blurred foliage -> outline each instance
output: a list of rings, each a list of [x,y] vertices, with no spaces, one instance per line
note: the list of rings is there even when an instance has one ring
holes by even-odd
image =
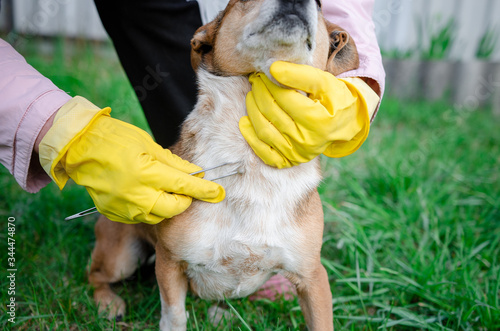
[[[428,27],[422,27],[427,29],[430,36],[430,42],[428,48],[423,50],[421,56],[425,59],[430,59],[435,60],[446,59],[448,56],[456,36],[456,26],[455,21],[452,17],[444,24],[438,28],[434,28],[434,25],[438,25],[441,21],[440,17],[436,17],[434,22],[431,22]],[[424,45],[423,41],[420,45]]]
[[[496,29],[490,28],[485,31],[478,44],[476,52],[476,57],[480,59],[489,59],[493,54],[497,46],[498,34],[498,30]]]

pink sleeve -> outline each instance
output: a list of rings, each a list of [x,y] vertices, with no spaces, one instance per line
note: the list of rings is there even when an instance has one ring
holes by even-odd
[[[385,72],[383,67],[381,55],[375,32],[375,26],[372,17],[374,0],[324,0],[322,5],[324,17],[333,23],[338,25],[346,30],[352,37],[356,44],[359,55],[360,64],[358,69],[346,72],[338,76],[339,78],[344,77],[365,77],[373,79],[378,85],[379,89],[378,93],[381,98],[384,92],[385,86]]]
[[[33,147],[36,139],[43,126],[53,113],[57,111],[61,106],[71,99],[69,95],[56,87],[51,81],[43,76],[26,62],[22,56],[18,53],[4,40],[0,39],[0,161],[13,175],[22,188],[28,192],[35,193],[48,183],[50,179],[40,166],[37,155],[33,155]]]

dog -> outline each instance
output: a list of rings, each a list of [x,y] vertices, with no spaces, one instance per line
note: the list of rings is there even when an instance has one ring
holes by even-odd
[[[239,131],[238,123],[241,117],[246,115],[245,96],[252,89],[247,77],[254,72],[263,72],[272,80],[268,67],[275,61],[280,60],[309,65],[337,74],[356,68],[359,62],[355,44],[347,31],[323,19],[320,0],[232,0],[215,20],[199,28],[192,39],[191,63],[198,76],[199,92],[197,104],[183,124],[180,140],[170,149],[177,155],[205,168],[230,163],[210,173],[214,177],[239,169],[241,173],[218,181],[226,190],[226,199],[217,205],[195,200],[184,213],[154,225],[114,223],[101,216],[95,226],[96,244],[92,254],[88,280],[94,288],[94,298],[100,310],[107,310],[110,318],[122,317],[125,311],[125,302],[111,290],[110,284],[128,277],[156,251],[155,270],[161,296],[160,330],[186,330],[185,299],[188,289],[203,298],[216,300],[249,296],[274,274],[280,273],[294,284],[307,325],[310,330],[333,330],[332,296],[326,271],[320,261],[323,230],[323,211],[317,187],[321,180],[321,173],[318,159],[286,169],[277,169],[266,165],[256,156]]]

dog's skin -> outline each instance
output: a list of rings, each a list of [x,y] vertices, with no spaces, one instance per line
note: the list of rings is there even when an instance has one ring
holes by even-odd
[[[177,216],[153,226],[143,224],[131,225],[112,222],[101,216],[95,227],[97,242],[93,252],[88,281],[95,287],[94,297],[101,310],[108,309],[110,318],[123,316],[126,304],[110,289],[110,284],[130,276],[155,248],[156,252],[156,273],[161,295],[162,313],[160,330],[186,330],[185,298],[188,288],[201,297],[216,300],[246,296],[254,292],[273,274],[281,273],[296,285],[298,296],[309,330],[333,330],[332,298],[326,271],[320,262],[323,227],[323,213],[320,199],[316,189],[321,179],[319,159],[287,169],[277,169],[267,166],[257,157],[241,135],[238,126],[239,119],[246,115],[245,97],[251,88],[247,78],[250,73],[258,71],[266,73],[270,78],[269,67],[277,59],[314,66],[337,74],[357,67],[358,59],[354,43],[341,28],[324,20],[319,3],[312,0],[295,1],[285,0],[231,0],[226,9],[212,22],[198,29],[192,41],[192,63],[199,78],[199,100],[184,124],[179,142],[170,149],[179,156],[205,168],[228,162],[237,162],[244,173],[219,180],[226,190],[226,200],[216,204],[194,201],[188,210]],[[208,179],[231,172],[236,166],[229,165],[205,175]]]

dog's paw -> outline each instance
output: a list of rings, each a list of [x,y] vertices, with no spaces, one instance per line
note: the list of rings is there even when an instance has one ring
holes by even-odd
[[[110,291],[96,291],[94,294],[94,298],[98,306],[99,314],[105,314],[108,320],[112,320],[121,321],[124,317],[126,304],[125,304],[124,300],[114,293]]]
[[[105,306],[103,306],[99,305],[99,313],[107,313],[107,319],[110,320],[122,321],[124,317],[125,311],[125,302],[120,297],[116,296],[110,303]]]

